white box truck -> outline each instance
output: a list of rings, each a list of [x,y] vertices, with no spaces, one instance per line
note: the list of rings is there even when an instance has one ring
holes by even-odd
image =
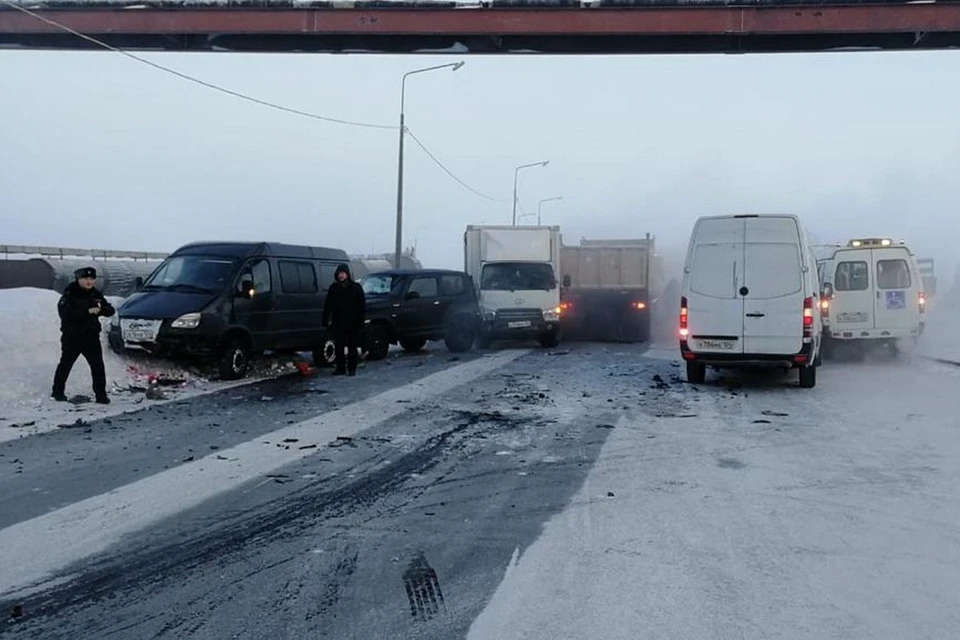
[[[544,348],[556,347],[560,341],[560,288],[557,278],[561,240],[559,226],[477,226],[471,225],[466,228],[464,239],[465,270],[473,279],[478,291],[482,320],[478,343],[482,348],[494,340],[537,339]]]

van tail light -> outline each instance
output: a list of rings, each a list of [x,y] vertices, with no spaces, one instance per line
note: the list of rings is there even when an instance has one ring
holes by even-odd
[[[648,307],[647,306],[646,302],[640,301],[633,303],[633,307],[638,310],[644,310]]]
[[[829,318],[830,300],[826,298],[822,298],[819,303],[820,313],[822,318],[825,319]]]
[[[924,313],[926,306],[926,297],[924,292],[920,292],[918,299],[919,309],[920,313]]]
[[[681,305],[679,315],[679,330],[680,340],[685,343],[689,335],[688,322],[688,303],[686,297],[681,297]]]
[[[803,337],[805,342],[809,342],[813,338],[814,316],[814,297],[808,297],[804,299],[803,314]]]

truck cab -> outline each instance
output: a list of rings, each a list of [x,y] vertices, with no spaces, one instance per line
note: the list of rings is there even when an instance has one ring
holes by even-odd
[[[558,227],[469,226],[464,234],[465,270],[476,283],[481,315],[481,322],[478,340],[479,346],[486,346],[494,340],[515,340],[536,339],[545,348],[556,347],[560,341],[560,289],[558,279],[560,235]]]

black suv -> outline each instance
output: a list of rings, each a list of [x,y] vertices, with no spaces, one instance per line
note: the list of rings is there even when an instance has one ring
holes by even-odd
[[[364,344],[368,359],[375,360],[386,357],[390,344],[398,344],[406,351],[413,352],[422,349],[427,341],[443,339],[451,352],[468,352],[474,344],[479,324],[479,306],[471,277],[464,272],[443,270],[391,270],[368,274],[361,281],[366,297],[366,323]]]

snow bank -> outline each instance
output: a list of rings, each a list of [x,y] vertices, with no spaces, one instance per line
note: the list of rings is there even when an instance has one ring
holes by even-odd
[[[56,309],[59,294],[53,291],[29,288],[0,290],[0,365],[4,375],[0,390],[0,442],[23,435],[51,429],[77,420],[115,415],[138,408],[145,403],[179,399],[248,383],[268,375],[293,371],[291,363],[270,362],[257,370],[257,375],[240,382],[216,382],[206,379],[196,371],[186,369],[170,362],[146,357],[123,358],[109,349],[106,333],[109,319],[101,319],[105,329],[101,334],[109,394],[113,403],[107,407],[90,402],[79,404],[54,402],[50,397],[53,375],[60,356],[59,320]],[[71,372],[66,391],[68,398],[81,395],[93,398],[92,381],[89,367],[81,355]],[[160,387],[162,394],[146,397],[149,379],[158,375],[184,381],[180,385]],[[122,300],[110,298],[113,304],[118,305]]]

